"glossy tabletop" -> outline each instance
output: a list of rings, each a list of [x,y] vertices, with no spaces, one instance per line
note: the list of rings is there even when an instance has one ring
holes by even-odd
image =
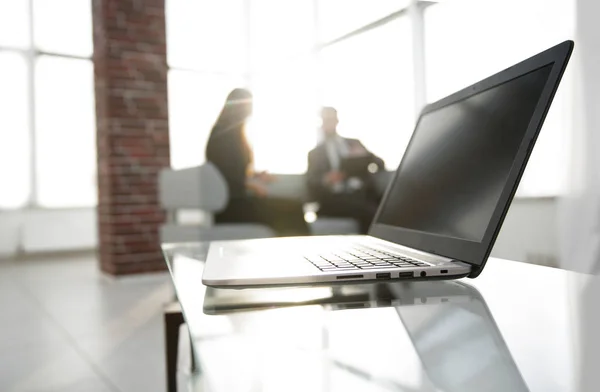
[[[588,325],[595,310],[593,276],[506,260],[490,259],[481,277],[456,281],[408,282],[298,288],[231,290],[207,288],[200,283],[209,243],[192,244],[170,244],[163,247],[176,292],[189,328],[195,355],[200,371],[193,381],[198,391],[442,391],[446,392],[565,391],[596,390],[585,388],[582,380],[593,386],[594,367],[583,362],[595,359],[592,338],[595,334]]]

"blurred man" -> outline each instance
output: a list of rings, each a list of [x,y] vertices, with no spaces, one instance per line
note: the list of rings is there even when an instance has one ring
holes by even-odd
[[[383,160],[368,151],[359,140],[340,137],[337,132],[338,118],[336,109],[332,107],[324,107],[321,112],[324,140],[308,154],[307,182],[312,199],[319,203],[318,216],[347,217],[356,219],[360,226],[360,232],[366,234],[377,209],[381,195],[377,193],[371,172],[385,169]],[[362,174],[348,172],[343,165],[354,158],[369,165],[369,170]]]

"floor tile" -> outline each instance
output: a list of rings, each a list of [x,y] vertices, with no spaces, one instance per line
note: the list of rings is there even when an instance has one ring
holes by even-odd
[[[115,392],[115,388],[110,388],[92,368],[87,361],[80,356],[78,352],[68,344],[59,342],[51,344],[41,344],[17,349],[0,351],[0,390],[4,392],[30,392],[81,391]]]
[[[162,313],[163,305],[173,299],[173,290],[167,274],[116,279],[107,278],[98,271],[95,256],[91,256],[44,260],[7,262],[0,263],[0,313],[2,320],[0,324],[0,392],[36,392],[71,391],[94,392],[165,391]]]
[[[0,351],[10,350],[15,348],[33,346],[40,344],[57,342],[63,340],[60,329],[57,326],[51,319],[45,316],[38,303],[22,290],[14,281],[4,283],[0,288],[0,318],[2,321],[0,324]]]
[[[165,388],[165,364],[162,333],[162,316],[158,314],[143,325],[129,338],[112,347],[109,353],[105,351],[99,363],[101,369],[123,391],[163,392]]]
[[[3,317],[0,328],[0,352],[15,350],[26,348],[34,347],[38,345],[49,344],[62,342],[67,343],[59,328],[52,322],[40,316],[36,317],[31,316],[26,319],[15,320]]]

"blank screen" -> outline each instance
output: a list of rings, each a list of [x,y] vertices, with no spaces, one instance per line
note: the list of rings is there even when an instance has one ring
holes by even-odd
[[[379,214],[378,223],[434,234],[473,241],[481,242],[506,183],[514,161],[551,70],[551,64],[462,100],[443,107],[422,116],[404,156],[393,185]]]

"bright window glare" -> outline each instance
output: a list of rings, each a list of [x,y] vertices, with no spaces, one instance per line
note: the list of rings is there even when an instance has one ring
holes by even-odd
[[[394,12],[406,8],[411,0],[318,0],[319,33],[321,41],[324,42],[337,38],[351,31],[373,22]]]
[[[410,0],[289,0],[227,0],[216,2],[201,2],[193,0],[168,0],[167,4],[168,56],[170,66],[194,70],[198,73],[171,71],[169,82],[171,147],[173,168],[195,166],[204,161],[204,149],[210,128],[229,89],[248,83],[254,95],[254,114],[248,125],[248,135],[255,151],[255,169],[282,173],[299,173],[306,170],[308,152],[318,142],[318,110],[321,105],[337,107],[340,119],[339,130],[343,136],[358,138],[372,151],[384,159],[389,170],[397,167],[414,128],[416,111],[413,60],[412,22],[408,12],[397,19],[318,51],[314,50],[318,41],[327,42],[409,6]],[[425,7],[425,35],[426,93],[427,101],[432,102],[572,36],[574,25],[574,2],[570,0],[452,0]],[[519,190],[520,196],[544,196],[558,193],[566,170],[564,145],[568,143],[569,111],[568,70],[549,113]]]
[[[388,169],[395,170],[401,159],[413,130],[415,109],[410,26],[406,18],[401,18],[379,28],[325,49],[322,55],[323,73],[322,77],[323,89],[323,105],[333,106],[338,110],[340,134],[347,137],[359,138],[367,148],[384,160]]]
[[[49,207],[93,206],[96,202],[96,150],[93,84],[93,66],[91,61],[47,56],[40,56],[36,62],[35,77],[37,88],[35,93],[36,115],[36,139],[38,202],[42,205]]]
[[[91,56],[93,50],[92,33],[92,23],[91,0],[33,0],[35,30],[35,43],[38,49],[48,52],[82,56]]]
[[[307,154],[316,144],[317,115],[318,109],[316,105],[314,65],[308,58],[303,61],[298,61],[283,70],[267,72],[254,75],[252,83],[252,88],[255,100],[253,117],[248,125],[248,137],[254,148],[255,166],[256,170],[265,170],[281,173],[300,173],[305,171],[307,166]]]
[[[306,56],[314,48],[315,42],[314,10],[312,1],[300,0],[250,0],[250,47],[251,73],[273,70],[281,72],[288,64]]]
[[[176,169],[197,166],[205,161],[205,147],[212,127],[222,107],[229,92],[234,88],[244,86],[240,77],[227,76],[176,70],[170,70],[168,78],[169,104],[169,123],[171,158],[171,166]]]
[[[29,24],[29,13],[28,0],[0,0],[0,46],[7,46],[11,47],[24,48],[28,45],[30,38],[28,26]]]
[[[27,203],[30,190],[30,132],[28,122],[28,105],[27,66],[23,57],[19,54],[4,52],[0,52],[0,108],[3,108],[0,117],[0,181],[2,185],[0,193],[0,208],[17,208]]]
[[[568,0],[531,0],[527,1],[511,0],[502,1],[456,0],[427,8],[426,16],[427,99],[431,102],[484,78],[573,36],[574,26],[573,2]],[[560,194],[560,188],[565,172],[566,160],[564,144],[568,134],[568,70],[549,112],[519,188],[519,196],[543,196]],[[506,28],[509,20],[510,28]]]
[[[298,0],[250,0],[250,34],[251,88],[254,95],[254,115],[248,125],[248,136],[254,148],[255,169],[281,173],[297,173],[306,171],[308,151],[315,146],[316,138],[316,87],[315,58],[312,54],[315,42],[314,10],[312,1]]]
[[[186,0],[167,0],[166,6],[168,62],[171,67],[176,67],[226,73],[244,73],[247,67],[246,34],[246,24],[244,20],[245,0],[224,0],[214,1]]]

